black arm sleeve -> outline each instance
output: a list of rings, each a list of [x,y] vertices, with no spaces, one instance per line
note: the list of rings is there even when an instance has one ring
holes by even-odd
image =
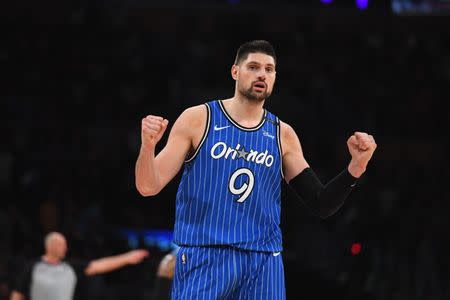
[[[322,184],[314,172],[311,168],[306,168],[289,182],[289,186],[292,188],[303,203],[316,214],[323,218],[331,216],[343,205],[345,200],[349,195],[356,183],[357,179],[348,172],[347,168],[335,177],[325,185]]]

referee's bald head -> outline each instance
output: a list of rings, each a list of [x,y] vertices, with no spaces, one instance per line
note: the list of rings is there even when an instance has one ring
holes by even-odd
[[[67,249],[67,243],[65,238],[64,235],[58,232],[50,232],[45,236],[44,241],[46,253],[48,255],[50,255],[58,259],[63,259],[65,256]]]

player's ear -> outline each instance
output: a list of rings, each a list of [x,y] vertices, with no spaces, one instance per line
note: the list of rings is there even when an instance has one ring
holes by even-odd
[[[231,68],[231,75],[234,80],[237,80],[239,68],[239,66],[238,66],[234,64],[233,64]]]

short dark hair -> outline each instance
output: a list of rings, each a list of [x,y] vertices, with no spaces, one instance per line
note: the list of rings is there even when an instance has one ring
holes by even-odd
[[[237,65],[247,58],[249,53],[263,53],[269,55],[273,57],[276,65],[276,56],[275,51],[273,47],[268,41],[264,40],[254,40],[245,43],[240,46],[237,52],[237,53],[234,64]]]

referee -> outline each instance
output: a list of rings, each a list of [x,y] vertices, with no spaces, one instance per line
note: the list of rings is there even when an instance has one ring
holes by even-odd
[[[67,251],[67,243],[65,238],[61,233],[55,232],[51,232],[45,238],[45,254],[40,258],[34,261],[25,268],[24,272],[20,275],[12,292],[10,300],[72,300],[77,282],[82,276],[90,276],[109,272],[128,265],[140,263],[149,253],[145,250],[134,250],[119,255],[101,258],[89,262],[75,261],[67,261],[63,260]]]

